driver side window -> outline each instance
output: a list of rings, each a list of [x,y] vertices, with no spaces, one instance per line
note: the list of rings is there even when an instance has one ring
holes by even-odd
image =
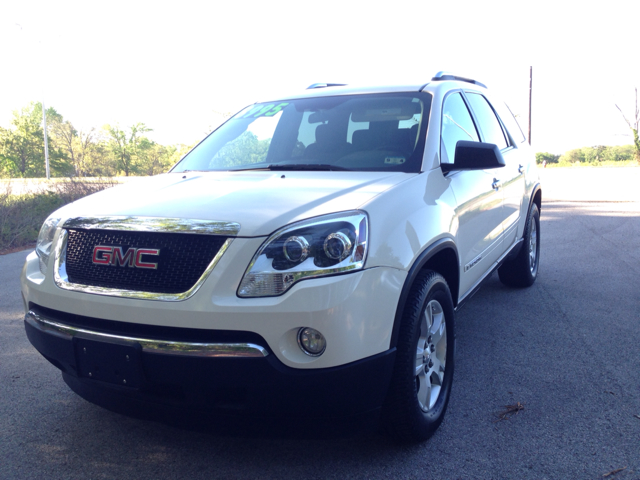
[[[448,95],[444,102],[442,115],[440,159],[442,163],[454,163],[455,150],[457,142],[461,140],[472,141],[479,141],[479,137],[472,118],[466,105],[460,93],[456,93]]]

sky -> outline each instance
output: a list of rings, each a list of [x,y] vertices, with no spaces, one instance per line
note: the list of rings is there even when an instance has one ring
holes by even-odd
[[[546,1],[396,1],[385,4],[358,0],[312,2],[296,1],[146,1],[0,0],[0,73],[0,126],[9,127],[13,111],[25,107],[30,101],[43,101],[81,130],[115,123],[125,128],[141,121],[154,130],[148,135],[161,144],[195,143],[221,122],[225,114],[237,112],[248,104],[294,93],[317,81],[356,84],[426,83],[441,69],[480,80],[507,102],[526,133],[528,128],[529,72],[533,66],[532,145],[535,151],[557,153],[586,146],[631,144],[630,131],[616,105],[632,120],[635,106],[634,87],[640,87],[640,43],[637,26],[640,15],[640,2],[609,0],[605,2]]]

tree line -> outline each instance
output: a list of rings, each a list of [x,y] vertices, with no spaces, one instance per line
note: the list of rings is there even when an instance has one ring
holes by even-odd
[[[633,145],[615,146],[600,146],[586,147],[570,150],[561,155],[544,152],[540,152],[536,153],[536,162],[541,165],[544,161],[546,164],[559,163],[571,163],[590,164],[594,165],[604,162],[615,162],[636,160],[636,151]]]
[[[118,125],[106,125],[99,129],[78,130],[51,106],[46,111],[50,170],[53,177],[109,177],[121,175],[153,175],[165,172],[190,150],[193,145],[161,145],[149,139],[146,134],[152,130],[143,123],[137,123],[127,128],[122,128]],[[19,178],[45,177],[44,136],[42,120],[42,103],[32,102],[27,106],[14,112],[10,128],[0,127],[0,177]],[[604,162],[635,160],[640,164],[640,144],[637,127],[640,119],[636,102],[635,125],[626,119],[634,134],[634,145],[585,147],[568,151],[561,155],[544,152],[535,153],[538,164],[567,163],[596,164]],[[241,143],[252,143],[261,153],[268,146],[247,135]],[[236,151],[224,151],[226,159],[233,164],[237,156]]]
[[[558,163],[563,164],[596,164],[635,160],[640,166],[640,137],[639,133],[640,123],[640,109],[638,105],[638,91],[636,87],[635,92],[635,108],[633,120],[629,120],[620,107],[617,104],[616,107],[620,112],[631,131],[633,136],[633,144],[622,146],[603,146],[601,145],[570,150],[561,155],[557,155],[546,152],[542,152],[536,153],[536,160],[538,164]]]
[[[154,175],[166,171],[180,159],[193,146],[181,145],[161,145],[149,139],[146,134],[152,130],[143,123],[137,123],[127,128],[122,128],[118,125],[106,125],[100,129],[92,128],[85,130],[78,129],[53,108],[46,108],[46,118],[50,171],[53,177],[108,177],[120,175]],[[10,128],[0,127],[0,177],[32,178],[45,176],[44,134],[43,127],[42,103],[32,102],[27,106],[14,112]]]

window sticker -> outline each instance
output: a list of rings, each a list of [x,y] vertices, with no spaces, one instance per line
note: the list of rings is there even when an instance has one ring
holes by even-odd
[[[276,105],[272,104],[264,105],[259,105],[252,108],[246,113],[240,116],[239,118],[251,118],[266,117],[270,117],[275,115],[288,105],[290,103],[281,103]]]
[[[384,161],[385,164],[400,165],[404,163],[405,163],[406,159],[403,157],[386,157]]]

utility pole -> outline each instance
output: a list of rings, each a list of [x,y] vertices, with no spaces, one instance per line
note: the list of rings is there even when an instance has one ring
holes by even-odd
[[[530,79],[529,100],[529,107],[528,138],[529,143],[531,146],[531,132],[532,110],[532,66],[530,66]]]
[[[49,181],[50,177],[50,170],[48,150],[48,138],[47,133],[46,112],[46,108],[44,102],[44,98],[42,102],[43,120],[44,144],[45,161],[46,169],[46,177]]]
[[[46,178],[50,180],[50,170],[48,150],[48,139],[47,132],[46,113],[46,109],[44,101],[44,80],[43,83],[43,91],[42,96],[43,94],[42,106],[43,122],[44,144],[45,163],[46,169]],[[23,27],[19,24],[15,23],[16,26],[24,33]],[[38,40],[39,44],[42,45],[41,41]]]

